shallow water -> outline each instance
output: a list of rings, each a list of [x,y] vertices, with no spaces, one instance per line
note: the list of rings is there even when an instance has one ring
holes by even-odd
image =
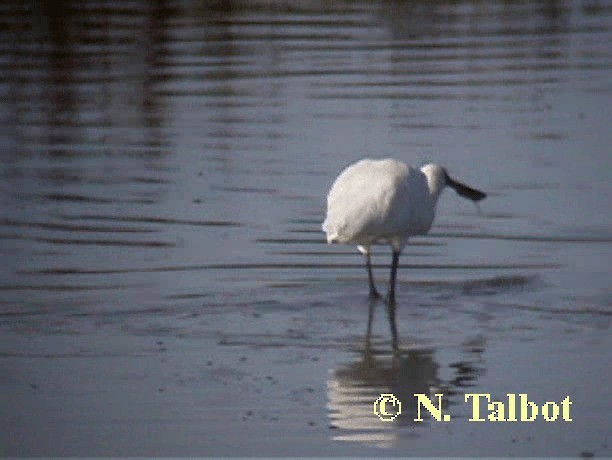
[[[610,455],[610,368],[612,297],[609,262],[612,255],[610,121],[612,9],[603,2],[219,2],[206,6],[190,1],[150,5],[62,2],[60,10],[39,3],[5,2],[0,7],[0,120],[0,320],[1,419],[0,455],[409,455]],[[461,180],[490,194],[479,209],[446,190],[430,235],[415,239],[400,259],[398,302],[399,355],[392,355],[384,304],[374,305],[371,344],[365,345],[368,316],[367,281],[362,259],[353,247],[327,246],[321,230],[327,191],[341,168],[361,158],[391,156],[415,165],[436,160]],[[572,397],[573,423],[470,423],[464,393],[488,393],[500,400],[507,392],[524,393],[540,403]],[[393,423],[382,423],[370,412],[375,397],[389,391],[407,402],[414,392],[446,394],[452,421],[414,423],[413,404]],[[383,289],[391,256],[382,246],[374,256],[378,284]]]

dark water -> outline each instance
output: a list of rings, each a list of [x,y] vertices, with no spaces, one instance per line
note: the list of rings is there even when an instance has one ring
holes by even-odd
[[[4,2],[0,7],[0,329],[0,366],[6,411],[1,429],[2,455],[68,455],[379,454],[610,455],[610,350],[612,223],[610,209],[612,54],[612,7],[599,1],[470,2],[250,1],[124,3],[68,2]],[[413,164],[437,161],[458,178],[489,193],[479,210],[448,191],[442,197],[432,233],[406,248],[399,276],[398,321],[402,353],[392,357],[383,304],[376,307],[371,349],[364,345],[368,311],[366,275],[360,256],[350,247],[327,246],[321,230],[327,190],[340,169],[361,158],[391,156]],[[526,393],[542,402],[572,396],[576,418],[572,424],[475,425],[466,421],[465,392]],[[392,391],[399,397],[444,390],[456,422],[414,424],[412,414],[389,426],[370,414],[375,396]],[[380,287],[386,279],[390,253],[383,247],[374,255]],[[209,407],[235,407],[216,419],[209,411],[191,412],[203,399]],[[211,396],[225,388],[239,388],[242,395],[233,403]],[[161,420],[182,421],[181,430],[160,430]],[[258,441],[280,432],[290,439],[268,445]],[[120,434],[125,422],[136,432],[132,437]],[[93,434],[102,427],[108,439]]]

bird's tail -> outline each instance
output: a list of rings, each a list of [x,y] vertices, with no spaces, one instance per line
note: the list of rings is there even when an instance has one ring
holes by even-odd
[[[322,226],[322,231],[326,233],[327,243],[330,244],[337,243],[338,241],[338,233],[328,228],[329,227],[327,218],[323,223]]]

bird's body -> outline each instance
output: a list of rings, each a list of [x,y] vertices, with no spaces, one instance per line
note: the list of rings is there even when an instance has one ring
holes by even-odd
[[[400,161],[389,159],[376,160],[364,159],[345,168],[336,179],[327,197],[327,215],[322,227],[327,236],[328,243],[356,244],[360,250],[366,257],[371,297],[378,297],[372,274],[370,259],[370,245],[384,241],[392,245],[393,255],[388,297],[388,303],[395,303],[395,281],[399,255],[411,236],[427,234],[433,223],[437,201],[445,186],[450,186],[460,195],[475,201],[483,199],[486,195],[451,178],[443,167],[430,163],[419,169],[411,167]]]
[[[394,159],[376,160],[364,159],[348,167],[338,176],[328,195],[328,211],[323,227],[329,243],[350,243],[359,245],[362,252],[366,252],[371,244],[382,242],[389,242],[395,250],[401,251],[409,237],[428,233],[434,218],[435,206],[441,189],[430,189],[426,174]]]

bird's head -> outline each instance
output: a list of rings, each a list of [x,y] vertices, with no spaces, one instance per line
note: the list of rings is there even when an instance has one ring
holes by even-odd
[[[425,164],[421,169],[422,173],[426,176],[431,194],[437,199],[437,198],[445,186],[451,187],[458,195],[476,202],[480,201],[486,197],[485,193],[470,187],[450,177],[445,168],[433,163]]]

